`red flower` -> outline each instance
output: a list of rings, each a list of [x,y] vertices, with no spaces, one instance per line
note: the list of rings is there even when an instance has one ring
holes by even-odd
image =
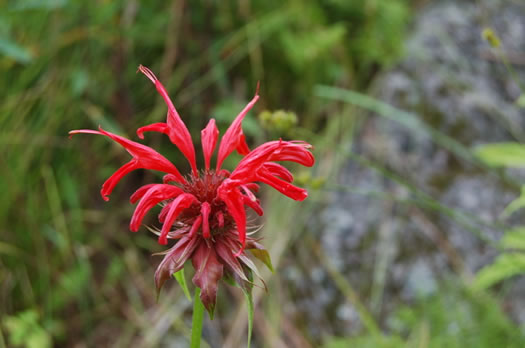
[[[210,168],[210,161],[218,141],[219,133],[213,118],[201,132],[201,137],[205,168],[201,173],[197,168],[194,148],[190,133],[181,119],[162,84],[148,68],[140,66],[139,70],[152,81],[168,106],[167,121],[142,127],[137,130],[137,134],[142,140],[144,132],[153,131],[166,134],[188,160],[192,170],[190,175],[184,177],[171,162],[151,148],[103,130],[73,130],[70,134],[84,133],[104,135],[119,143],[132,155],[132,159],[113,174],[102,186],[101,195],[106,201],[117,183],[127,174],[136,169],[150,169],[166,173],[162,183],[145,185],[137,190],[130,198],[131,203],[138,203],[130,223],[130,230],[138,231],[145,214],[157,204],[164,205],[158,217],[162,227],[158,232],[160,244],[166,245],[168,239],[178,239],[175,245],[167,251],[155,274],[155,280],[158,291],[170,276],[181,269],[187,260],[191,259],[196,272],[192,282],[201,289],[201,299],[212,316],[214,310],[218,281],[224,277],[233,280],[241,286],[251,287],[251,272],[257,273],[255,266],[245,253],[245,249],[251,250],[253,255],[271,267],[268,254],[256,240],[247,236],[247,227],[245,205],[261,216],[263,211],[255,194],[259,188],[256,182],[266,183],[292,199],[302,201],[307,197],[307,191],[292,184],[293,176],[286,168],[276,162],[289,161],[308,166],[314,165],[314,158],[310,151],[311,145],[301,141],[273,141],[265,143],[250,152],[242,131],[242,120],[259,98],[257,93],[235,119],[221,139],[215,170]],[[234,150],[245,156],[231,174],[220,166]]]

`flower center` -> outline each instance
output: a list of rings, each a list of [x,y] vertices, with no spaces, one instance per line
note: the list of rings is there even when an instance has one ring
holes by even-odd
[[[187,178],[187,183],[183,187],[184,191],[193,195],[199,200],[201,204],[188,209],[185,215],[188,217],[197,217],[201,215],[201,208],[203,203],[208,203],[210,207],[210,211],[208,220],[209,222],[210,232],[212,235],[220,233],[224,228],[229,228],[234,224],[234,220],[229,214],[225,203],[217,197],[217,189],[226,178],[226,177],[218,174],[214,171],[204,171],[198,178],[193,176],[193,175]]]

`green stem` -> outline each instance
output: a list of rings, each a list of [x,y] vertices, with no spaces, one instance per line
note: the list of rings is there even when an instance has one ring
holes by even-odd
[[[191,341],[190,348],[199,348],[200,346],[204,314],[204,306],[200,298],[200,288],[196,287],[195,291],[193,311],[192,326],[191,337]]]

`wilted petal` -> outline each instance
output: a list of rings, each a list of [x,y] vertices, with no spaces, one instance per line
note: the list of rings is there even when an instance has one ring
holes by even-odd
[[[167,91],[151,70],[141,65],[140,64],[139,70],[147,76],[155,85],[157,90],[164,100],[168,107],[166,129],[161,128],[160,124],[155,124],[150,126],[142,127],[145,128],[154,126],[158,128],[152,128],[149,130],[159,131],[168,135],[170,139],[181,151],[188,160],[191,166],[194,175],[198,177],[198,172],[196,167],[195,152],[190,134],[186,126],[180,117],[171,100],[168,95]],[[147,131],[150,129],[143,129],[143,131]]]
[[[201,299],[211,318],[213,318],[213,313],[215,307],[218,283],[223,275],[223,266],[219,261],[213,248],[209,246],[205,242],[201,242],[192,257],[193,266],[195,270],[195,274],[192,280],[195,285],[201,289],[200,299]]]
[[[166,184],[155,184],[148,189],[143,195],[133,214],[130,224],[130,229],[137,232],[146,213],[157,204],[165,200],[169,199],[174,198],[183,193],[183,190],[175,186]]]
[[[192,194],[186,193],[182,193],[172,202],[169,210],[167,214],[158,240],[159,244],[166,245],[167,243],[167,235],[171,227],[174,223],[179,214],[184,210],[191,206],[191,204],[198,200]]]
[[[234,273],[241,279],[245,281],[249,281],[244,272],[234,253],[234,251],[229,245],[224,242],[224,238],[217,240],[215,244],[215,249],[218,255],[223,262],[227,265],[230,270]]]
[[[255,96],[253,98],[238,115],[235,119],[222,137],[218,155],[216,171],[217,170],[218,172],[222,164],[225,159],[233,150],[238,149],[241,154],[246,151],[247,146],[244,137],[242,130],[242,121],[246,115],[255,104],[259,98],[258,92],[259,84],[258,84]]]
[[[219,133],[215,123],[215,119],[211,119],[206,127],[201,132],[201,139],[203,151],[205,162],[205,169],[209,171],[210,165],[210,160],[213,154],[218,139]]]
[[[170,278],[172,274],[178,271],[183,267],[186,260],[190,257],[197,246],[199,238],[183,237],[177,243],[165,256],[161,263],[159,265],[155,273],[155,282],[157,290],[157,296],[166,280]]]

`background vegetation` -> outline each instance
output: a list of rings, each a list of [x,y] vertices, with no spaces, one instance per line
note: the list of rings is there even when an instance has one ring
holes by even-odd
[[[216,118],[222,132],[254,92],[257,81],[261,81],[261,100],[243,125],[252,145],[276,137],[304,139],[316,145],[317,166],[310,171],[300,172],[297,179],[309,188],[312,196],[303,205],[281,199],[268,190],[264,192],[266,218],[262,234],[272,254],[276,275],[264,274],[269,284],[269,294],[257,293],[254,342],[257,346],[396,347],[524,347],[525,340],[518,326],[502,310],[499,298],[483,291],[472,291],[468,281],[458,276],[436,295],[397,307],[388,326],[368,310],[370,294],[357,293],[318,246],[316,234],[308,229],[309,217],[321,208],[341,164],[351,156],[350,145],[360,126],[360,112],[337,96],[336,90],[319,90],[319,84],[367,93],[377,75],[397,62],[419,2],[404,0],[375,1],[370,0],[306,2],[302,1],[131,1],[0,0],[0,169],[0,346],[124,347],[185,346],[189,338],[191,306],[174,281],[156,303],[153,273],[159,259],[150,255],[161,250],[153,234],[129,232],[127,226],[133,207],[127,200],[135,188],[154,179],[153,173],[133,172],[117,188],[107,204],[98,195],[101,183],[129,157],[124,151],[101,137],[79,136],[70,141],[67,137],[68,130],[99,126],[134,139],[135,128],[164,119],[166,108],[147,79],[135,73],[139,64],[151,67],[165,84],[195,140],[210,116]],[[300,306],[278,272],[285,263],[301,263],[306,257],[327,271],[339,292],[356,308],[363,327],[349,337],[331,328],[338,319],[328,312],[321,337],[313,336],[299,318],[287,316],[287,308]],[[206,322],[205,338],[211,346],[240,346],[246,335],[246,312],[241,292],[222,285],[215,320]],[[187,164],[164,137],[147,136],[147,144],[159,149],[185,172]],[[506,277],[501,275],[485,282],[485,287]],[[312,270],[305,266],[303,277]]]

